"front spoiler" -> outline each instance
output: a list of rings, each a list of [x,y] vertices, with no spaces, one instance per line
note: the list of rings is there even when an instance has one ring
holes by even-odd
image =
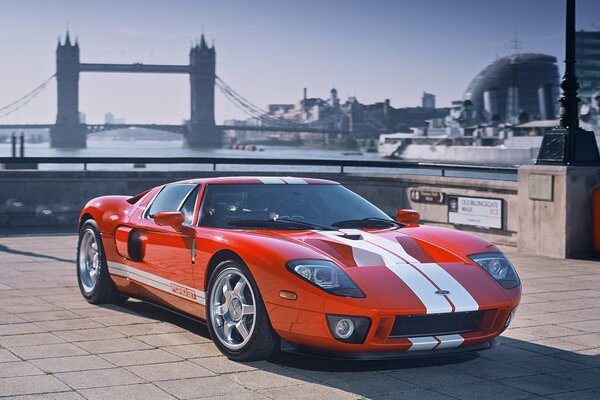
[[[462,346],[454,348],[435,350],[409,351],[381,352],[348,352],[330,351],[291,344],[282,340],[281,351],[329,359],[350,360],[387,360],[434,357],[444,356],[490,349],[498,346],[501,342],[501,337],[496,337],[490,341],[468,346]]]

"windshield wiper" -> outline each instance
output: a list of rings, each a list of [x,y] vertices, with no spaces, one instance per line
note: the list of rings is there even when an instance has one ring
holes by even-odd
[[[332,226],[340,228],[349,227],[391,227],[389,226],[403,227],[403,224],[394,220],[382,218],[374,217],[369,217],[361,219],[352,219],[339,221],[332,223]]]
[[[338,230],[335,228],[302,221],[283,219],[271,219],[267,220],[251,219],[246,220],[239,220],[229,221],[228,225],[239,227],[260,227],[286,229],[307,229],[330,230]]]

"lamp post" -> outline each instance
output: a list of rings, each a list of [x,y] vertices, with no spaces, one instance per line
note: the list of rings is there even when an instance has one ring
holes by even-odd
[[[578,104],[580,100],[577,96],[578,83],[575,74],[575,0],[566,0],[566,29],[565,52],[565,72],[561,83],[562,95],[559,100],[560,106],[560,125],[544,135],[536,163],[538,165],[600,165],[600,156],[594,133],[579,128]]]

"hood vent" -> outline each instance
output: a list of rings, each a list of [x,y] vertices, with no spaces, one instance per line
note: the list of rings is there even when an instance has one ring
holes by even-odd
[[[363,240],[363,238],[361,234],[345,234],[340,236],[346,239],[353,240]]]

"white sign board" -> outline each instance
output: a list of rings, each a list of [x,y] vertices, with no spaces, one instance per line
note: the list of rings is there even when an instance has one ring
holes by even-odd
[[[493,199],[457,196],[448,196],[448,222],[454,224],[468,225],[480,227],[502,229],[502,199]]]

